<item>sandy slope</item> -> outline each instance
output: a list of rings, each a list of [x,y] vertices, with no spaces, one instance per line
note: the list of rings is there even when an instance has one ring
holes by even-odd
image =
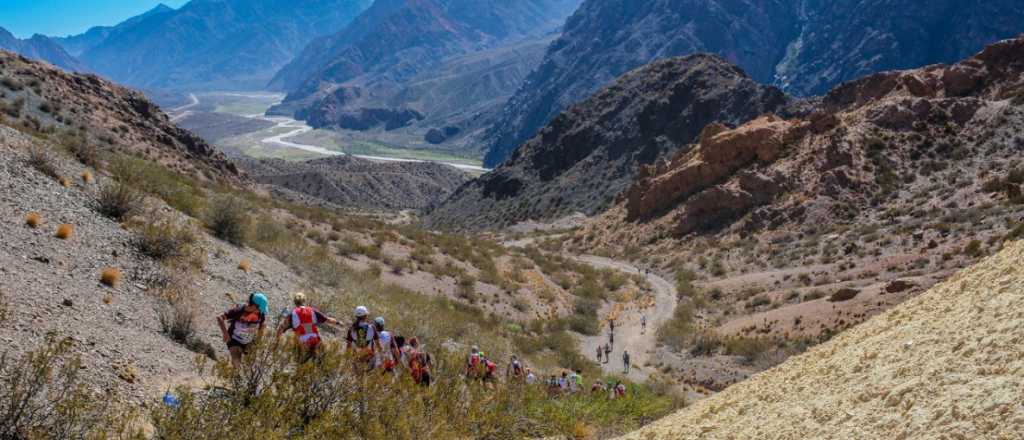
[[[996,255],[956,275],[922,295],[884,313],[806,353],[623,438],[628,439],[696,438],[709,439],[1024,439],[1024,268],[1024,243],[1012,243]]]

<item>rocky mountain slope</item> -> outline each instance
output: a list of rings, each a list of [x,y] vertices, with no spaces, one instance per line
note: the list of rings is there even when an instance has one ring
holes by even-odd
[[[520,149],[502,166],[462,187],[447,201],[428,215],[427,223],[440,227],[480,228],[510,225],[527,219],[551,219],[578,211],[593,215],[610,206],[616,196],[630,184],[639,165],[650,164],[663,155],[672,153],[695,139],[705,125],[718,120],[739,124],[765,112],[791,113],[799,109],[778,89],[759,85],[741,70],[714,56],[695,55],[690,57],[662,60],[631,72],[589,99],[565,112]]]
[[[45,61],[70,72],[88,72],[88,68],[80,61],[68,53],[52,39],[38,34],[24,40],[17,38],[5,29],[0,28],[0,49],[10,51],[32,59]]]
[[[7,123],[52,136],[77,155],[100,162],[107,151],[131,152],[186,174],[209,180],[240,178],[237,168],[211,146],[192,133],[178,127],[155,105],[139,92],[116,85],[95,75],[72,74],[41,63],[29,61],[8,52],[0,51],[0,117]]]
[[[403,0],[386,0],[377,2],[342,32],[315,40],[291,63],[277,74],[270,87],[290,92],[284,102],[270,113],[294,115],[314,126],[359,130],[381,127],[391,130],[428,118],[435,120],[433,127],[456,126],[487,108],[498,105],[518,87],[526,73],[533,69],[543,53],[547,34],[558,27],[577,5],[579,0],[533,0],[517,2],[446,0],[413,1]]]
[[[100,43],[93,45],[82,53],[81,58],[94,70],[121,83],[140,88],[187,90],[260,90],[277,70],[286,64],[314,38],[334,32],[346,25],[370,4],[370,0],[318,0],[298,2],[279,0],[227,0],[223,1],[192,1],[174,11],[161,10],[120,25]]]
[[[416,163],[406,162],[382,163],[346,156],[340,156],[303,162],[292,162],[274,159],[257,160],[240,158],[235,160],[256,182],[283,188],[328,202],[338,206],[374,210],[422,209],[433,205],[446,198],[459,186],[469,180],[468,175],[452,167],[433,163]]]
[[[890,438],[921,439],[945,436],[967,438],[1016,438],[1024,436],[1024,418],[1018,392],[1024,385],[1021,374],[1024,356],[1019,342],[1024,336],[1024,327],[1019,326],[1024,306],[1024,277],[1019,264],[1024,255],[1024,244],[1016,241],[997,254],[956,275],[926,293],[856,327],[830,341],[780,365],[623,438],[628,439],[721,439],[746,438],[793,439],[816,438]]]
[[[936,62],[952,62],[967,56],[983,45],[1021,33],[1024,6],[1012,0],[992,2],[945,0],[931,3],[923,11],[918,2],[907,0],[778,0],[766,2],[681,1],[653,0],[630,2],[620,1],[586,1],[569,21],[561,38],[553,44],[544,62],[507,104],[499,121],[484,138],[489,150],[485,163],[494,167],[565,108],[580,101],[622,73],[658,58],[701,52],[717,53],[747,71],[757,81],[776,84],[789,93],[803,96],[821,94],[841,82],[883,70],[912,68]]]

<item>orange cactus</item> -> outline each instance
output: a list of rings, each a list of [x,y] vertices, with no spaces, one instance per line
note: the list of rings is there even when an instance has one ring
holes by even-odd
[[[111,287],[115,287],[121,281],[122,275],[119,269],[112,267],[108,267],[101,272],[100,281],[105,285]]]
[[[56,237],[64,240],[69,239],[73,235],[74,231],[74,227],[69,224],[61,224],[57,229],[56,233]]]
[[[25,221],[27,225],[33,228],[35,228],[41,225],[43,221],[42,217],[39,213],[35,212],[31,212],[26,215]]]

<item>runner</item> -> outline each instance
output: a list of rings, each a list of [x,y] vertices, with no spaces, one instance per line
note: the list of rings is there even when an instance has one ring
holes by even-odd
[[[314,307],[306,305],[306,297],[304,293],[298,292],[293,295],[293,301],[294,307],[290,313],[290,319],[282,321],[277,334],[282,335],[289,330],[293,331],[305,354],[306,361],[318,353],[321,342],[318,326],[325,323],[333,325],[341,325],[339,321],[324,315]]]
[[[485,384],[489,387],[493,387],[495,382],[497,378],[496,376],[497,364],[492,361],[488,358],[482,353],[481,354],[483,370],[483,375],[482,379]]]
[[[530,385],[534,385],[537,381],[537,377],[532,370],[533,369],[527,368],[526,371],[526,376],[525,380],[526,384]]]
[[[604,383],[599,379],[597,379],[593,384],[590,391],[592,395],[602,393],[606,391]]]
[[[240,368],[242,357],[249,349],[262,335],[265,329],[265,323],[268,312],[268,302],[266,296],[259,292],[253,292],[249,297],[246,304],[235,307],[218,316],[217,320],[224,340],[229,350],[232,364],[235,369]]]
[[[617,384],[614,389],[615,397],[617,398],[621,398],[625,397],[626,393],[626,388],[624,384],[620,381],[621,382],[617,382]]]
[[[483,377],[482,360],[482,354],[477,346],[473,346],[467,359],[466,365],[465,374],[468,379],[479,379]]]
[[[646,333],[647,321],[647,319],[646,314],[642,314],[641,317],[641,333],[642,335]]]
[[[431,383],[431,376],[430,372],[432,365],[432,361],[430,355],[421,349],[418,339],[416,337],[412,337],[409,342],[409,348],[407,354],[409,365],[409,371],[415,383],[422,386],[428,387]]]
[[[630,372],[630,357],[628,351],[624,350],[623,354],[623,358],[624,374],[628,375]]]
[[[599,364],[602,363],[602,354],[604,350],[604,346],[600,345],[597,348],[597,360]]]
[[[385,330],[385,321],[383,317],[378,317],[374,319],[374,329],[378,336],[380,350],[376,352],[375,367],[380,369],[386,373],[393,373],[396,364],[397,354],[397,349],[396,342],[389,331]]]
[[[523,366],[516,355],[512,355],[510,363],[506,370],[506,377],[511,381],[521,382],[525,375]]]
[[[376,330],[375,326],[368,322],[368,309],[363,306],[357,306],[354,311],[354,320],[346,337],[346,350],[350,353],[355,353],[356,359],[367,364],[367,370],[372,369],[375,358],[375,353],[381,349],[379,335]]]
[[[606,364],[610,362],[610,355],[612,350],[610,345],[606,344],[604,347],[605,359],[604,363]]]

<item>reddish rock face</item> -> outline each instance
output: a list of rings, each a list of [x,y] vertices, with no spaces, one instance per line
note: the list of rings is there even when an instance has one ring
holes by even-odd
[[[737,170],[753,162],[770,163],[780,155],[787,141],[795,137],[795,133],[805,127],[802,122],[785,121],[773,115],[766,115],[730,131],[720,124],[711,124],[701,135],[701,143],[691,151],[676,158],[658,175],[642,179],[627,191],[626,202],[629,219],[639,219],[648,217],[671,207],[679,200],[711,186],[729,176]],[[743,188],[736,188],[705,197],[699,204],[710,207],[716,204],[715,199],[732,200],[734,205],[746,205],[743,201],[749,198],[740,194],[746,192]],[[756,185],[740,185],[748,189],[757,192]],[[694,210],[704,210],[695,206]]]

